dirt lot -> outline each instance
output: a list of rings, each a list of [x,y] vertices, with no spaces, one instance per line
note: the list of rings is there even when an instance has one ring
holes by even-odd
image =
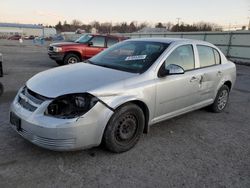
[[[55,63],[48,58],[45,47],[31,45],[26,42],[21,46],[15,41],[8,42],[0,39],[0,51],[4,56],[4,77],[0,79],[5,87],[5,93],[0,99],[0,187],[116,187],[230,187],[250,187],[250,67],[244,66],[237,66],[237,83],[231,94],[230,103],[224,113],[214,114],[204,110],[200,110],[163,122],[152,127],[150,133],[142,138],[135,148],[123,154],[112,154],[99,147],[83,151],[73,152],[54,152],[37,147],[20,137],[10,126],[8,118],[9,106],[19,87],[23,85],[31,76],[41,71],[55,67]]]

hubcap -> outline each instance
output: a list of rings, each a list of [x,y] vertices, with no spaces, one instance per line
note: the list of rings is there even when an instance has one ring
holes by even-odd
[[[76,60],[78,59],[74,57],[70,57],[68,60],[68,64],[73,64],[79,62]]]
[[[220,110],[224,109],[227,103],[228,99],[228,91],[227,90],[223,90],[220,94],[218,100],[218,109]]]
[[[117,141],[122,142],[127,142],[134,138],[135,135],[137,130],[137,121],[134,115],[133,115],[130,114],[123,117],[119,120],[118,125],[115,132],[116,133],[115,138],[116,136]]]

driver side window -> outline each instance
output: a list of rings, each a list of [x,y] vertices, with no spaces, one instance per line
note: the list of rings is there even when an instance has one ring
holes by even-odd
[[[92,38],[91,41],[93,44],[92,46],[95,47],[104,47],[105,43],[105,37],[101,36],[96,36]]]
[[[184,45],[175,49],[167,58],[164,63],[165,63],[165,69],[166,69],[168,65],[173,64],[178,65],[184,69],[185,71],[194,69],[195,68],[195,64],[193,48],[192,45]]]

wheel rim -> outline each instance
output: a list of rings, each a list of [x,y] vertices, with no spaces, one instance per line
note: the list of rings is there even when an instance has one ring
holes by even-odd
[[[135,138],[138,127],[138,123],[136,117],[132,114],[127,114],[119,119],[117,123],[118,125],[116,126],[115,135],[116,141],[121,144],[126,144],[128,143]]]
[[[68,60],[68,64],[73,64],[78,62],[77,58],[73,57],[70,57]]]
[[[218,108],[219,110],[223,110],[225,107],[227,103],[228,99],[228,91],[227,90],[223,90],[220,94],[218,100]]]

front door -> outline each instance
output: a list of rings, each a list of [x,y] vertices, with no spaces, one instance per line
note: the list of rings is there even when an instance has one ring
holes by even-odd
[[[90,45],[85,48],[85,54],[86,58],[90,58],[104,50],[106,48],[105,41],[105,37],[103,36],[95,36],[89,41]]]
[[[184,74],[173,75],[169,75],[163,78],[158,78],[156,85],[156,100],[155,121],[161,120],[184,111],[193,105],[198,103],[200,101],[199,96],[199,90],[201,82],[202,76],[199,70],[195,70],[195,60],[194,56],[193,45],[182,45],[184,46],[177,47],[166,59],[164,63],[161,68],[167,68],[167,66],[171,64],[175,64],[181,66],[185,70]]]

